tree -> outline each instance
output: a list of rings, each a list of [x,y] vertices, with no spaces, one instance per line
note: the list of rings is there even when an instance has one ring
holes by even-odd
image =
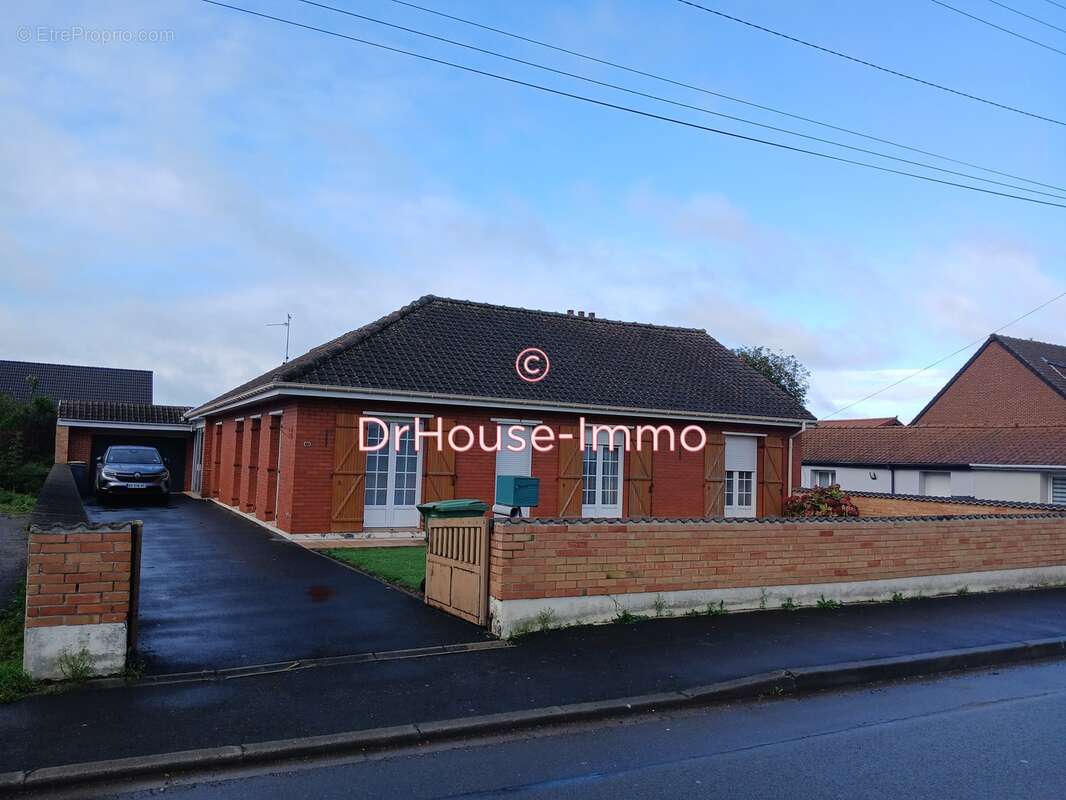
[[[733,352],[742,360],[794,398],[801,404],[805,404],[809,385],[810,371],[793,355],[786,354],[782,351],[775,351],[763,346],[737,347]]]

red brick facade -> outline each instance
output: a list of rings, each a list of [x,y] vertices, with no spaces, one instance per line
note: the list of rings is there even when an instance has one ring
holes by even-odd
[[[278,527],[291,533],[324,533],[341,530],[359,531],[362,526],[339,526],[333,518],[337,482],[350,479],[335,475],[335,449],[338,415],[427,414],[477,429],[480,424],[494,431],[496,419],[534,418],[558,432],[562,425],[575,425],[578,415],[508,411],[451,406],[409,405],[372,401],[290,398],[207,417],[204,438],[203,493],[266,520],[273,520],[275,483]],[[707,465],[703,454],[678,450],[659,450],[652,458],[651,510],[654,515],[704,516]],[[784,491],[788,438],[796,429],[731,424],[703,426],[712,435],[725,431],[758,434],[760,459],[756,511],[759,516],[778,514]],[[496,454],[476,448],[455,454],[452,496],[494,502]],[[540,505],[531,510],[534,516],[557,516],[559,512],[559,449],[532,453],[532,475],[541,479]],[[623,457],[622,514],[629,514],[629,471],[633,463],[628,454]],[[588,423],[621,424],[657,424],[662,421],[588,416]],[[777,481],[763,473],[764,455],[770,451],[780,454]],[[257,464],[257,478],[252,481],[247,470],[252,458]],[[238,425],[243,439],[241,453],[237,454]],[[280,474],[271,471],[277,463],[280,448]],[[672,423],[678,433],[686,423]]]
[[[727,522],[496,524],[491,540],[490,595],[499,601],[550,598],[850,582],[1066,565],[1066,515],[957,519],[798,521],[785,523]]]
[[[1028,425],[1066,425],[1066,400],[996,341],[991,341],[953,380],[913,423],[921,425],[987,425],[991,426]]]
[[[133,531],[128,525],[124,530],[55,531],[30,529],[28,549],[26,628],[127,622],[130,611],[131,560]]]

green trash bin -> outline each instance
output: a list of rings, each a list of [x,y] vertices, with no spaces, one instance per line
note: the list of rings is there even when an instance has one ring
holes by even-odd
[[[486,503],[475,499],[454,499],[429,502],[418,505],[417,508],[424,518],[458,518],[484,515],[488,507]]]

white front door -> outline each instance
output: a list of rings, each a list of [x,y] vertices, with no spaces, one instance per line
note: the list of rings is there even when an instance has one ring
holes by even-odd
[[[200,427],[195,429],[194,434],[193,459],[192,482],[191,491],[197,494],[201,492],[202,483],[203,457],[203,444],[204,428]]]
[[[624,441],[619,433],[613,448],[608,445],[607,432],[600,431],[597,443],[587,442],[584,450],[583,468],[582,517],[622,517],[622,495],[621,486],[623,449]]]
[[[365,527],[411,528],[419,526],[420,516],[416,507],[421,499],[421,452],[415,452],[412,422],[389,422],[388,443],[379,450],[367,452],[364,498],[364,523]],[[382,441],[384,432],[379,425],[369,425],[367,433],[367,446],[374,446]],[[407,428],[400,434],[400,428]]]

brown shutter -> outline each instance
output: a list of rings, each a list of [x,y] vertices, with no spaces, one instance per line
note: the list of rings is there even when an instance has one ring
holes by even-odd
[[[583,454],[580,447],[578,425],[561,425],[558,443],[559,469],[558,477],[559,517],[581,517],[581,508],[583,476]],[[570,438],[564,438],[565,434],[570,434]]]
[[[784,446],[783,438],[779,435],[769,435],[763,439],[761,453],[759,480],[762,500],[761,516],[781,516],[783,504]]]
[[[628,498],[628,516],[633,517],[652,517],[653,463],[653,436],[651,430],[643,430],[641,435],[639,448],[633,448],[629,455]]]
[[[725,440],[724,435],[719,431],[708,430],[704,454],[704,507],[703,512],[705,517],[720,518],[724,516]]]
[[[425,446],[425,472],[422,496],[422,502],[455,499],[456,453],[449,445],[447,439],[448,433],[458,422],[453,419],[439,419],[442,433],[442,446],[438,447],[435,439],[424,439],[421,446]]]
[[[362,529],[364,518],[364,487],[366,454],[358,448],[358,414],[339,413],[336,417],[334,444],[334,467],[332,475],[331,531],[358,531]]]

